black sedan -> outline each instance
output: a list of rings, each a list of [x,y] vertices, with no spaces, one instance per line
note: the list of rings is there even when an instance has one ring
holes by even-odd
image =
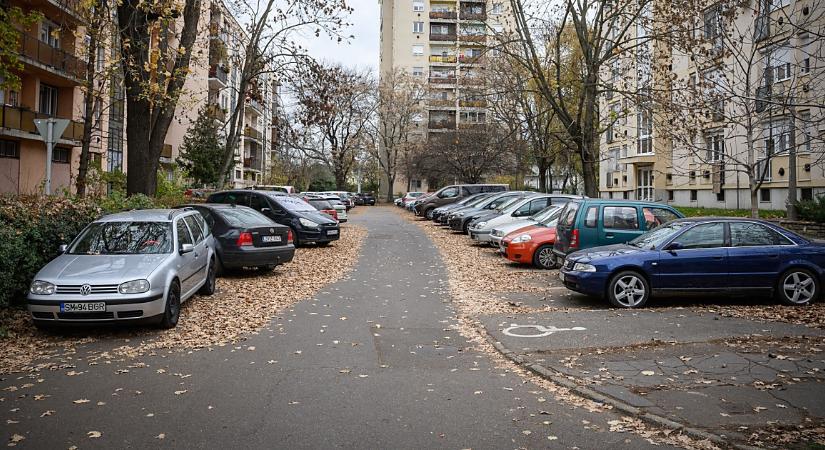
[[[292,261],[295,251],[292,232],[289,227],[275,223],[264,215],[248,207],[224,204],[193,204],[180,206],[195,208],[205,218],[215,238],[215,248],[217,255],[218,273],[230,269],[237,269],[245,267],[253,267],[263,270],[270,270],[281,264]]]
[[[373,206],[376,204],[376,200],[373,194],[371,193],[362,193],[361,197],[363,204],[364,205],[368,205]]]

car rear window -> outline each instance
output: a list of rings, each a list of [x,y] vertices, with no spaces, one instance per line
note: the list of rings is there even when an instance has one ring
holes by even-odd
[[[580,207],[580,204],[576,202],[569,202],[566,206],[562,213],[560,218],[559,223],[564,226],[570,227],[574,226],[576,214]]]
[[[272,199],[283,208],[290,211],[295,212],[306,212],[317,211],[314,207],[302,199],[283,196],[285,197],[277,197]]]
[[[325,200],[317,200],[311,199],[307,201],[317,209],[320,210],[327,210],[334,209],[330,202],[329,202]]]
[[[272,221],[265,216],[249,208],[238,207],[236,208],[228,208],[215,210],[231,227],[246,227],[267,226],[272,224]]]

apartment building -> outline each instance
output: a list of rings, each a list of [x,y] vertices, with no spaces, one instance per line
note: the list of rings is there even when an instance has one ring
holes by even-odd
[[[603,134],[600,139],[600,189],[602,197],[654,200],[681,206],[750,209],[751,200],[748,171],[759,185],[757,200],[759,209],[785,209],[788,196],[791,154],[795,160],[798,200],[825,193],[825,159],[823,153],[825,86],[825,61],[821,33],[825,26],[825,4],[820,0],[768,0],[747,5],[707,2],[704,9],[693,14],[692,28],[684,46],[648,38],[657,20],[649,20],[630,28],[631,38],[645,40],[636,53],[616,56],[603,70],[601,80],[606,89],[600,103]],[[654,70],[652,61],[665,61],[666,70]]]
[[[34,120],[52,117],[72,120],[58,140],[52,156],[52,190],[57,191],[69,188],[78,163],[82,124],[79,120],[80,86],[86,72],[85,62],[77,56],[78,39],[82,39],[82,25],[74,7],[76,3],[71,1],[29,0],[9,0],[8,7],[19,7],[26,12],[34,10],[41,13],[42,19],[28,30],[23,30],[19,51],[19,60],[22,64],[19,89],[0,90],[0,192],[39,193],[45,180],[46,154],[45,146],[34,124]],[[99,161],[101,155],[96,151],[92,157]]]
[[[419,139],[432,139],[443,133],[480,126],[489,122],[483,78],[489,38],[492,32],[503,30],[505,19],[505,2],[482,0],[382,0],[381,5],[380,61],[379,70],[383,74],[400,68],[423,80],[429,86],[429,94],[418,122],[421,129]],[[400,173],[392,190],[397,193],[428,189],[426,180],[414,179],[408,180]]]
[[[86,37],[82,19],[77,12],[78,0],[9,0],[8,6],[18,6],[25,11],[38,10],[44,18],[22,34],[18,58],[23,65],[20,89],[0,91],[0,193],[40,193],[45,179],[46,150],[32,120],[50,117],[70,119],[70,124],[58,141],[52,157],[52,192],[73,191],[79,165],[80,144],[83,128],[83,93],[80,87],[86,76],[86,63],[80,45]],[[224,134],[228,128],[226,124],[238,90],[240,65],[243,58],[245,31],[220,0],[204,3],[189,74],[165,140],[160,160],[161,167],[171,178],[187,130],[196,120],[199,111],[205,104],[223,126]],[[278,104],[277,88],[270,73],[257,78],[245,98],[239,143],[231,178],[234,187],[243,187],[262,183],[271,169],[271,155],[273,136],[270,131],[273,112]],[[107,82],[107,94],[101,99],[98,128],[93,129],[90,165],[106,172],[127,172],[126,114],[123,81],[117,70]],[[112,36],[103,52],[98,55],[99,70],[119,58],[118,36]]]

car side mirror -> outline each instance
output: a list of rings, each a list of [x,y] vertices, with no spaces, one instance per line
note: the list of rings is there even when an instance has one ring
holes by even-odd
[[[182,244],[179,252],[181,255],[193,252],[194,250],[194,245],[192,244]]]
[[[684,248],[684,247],[681,243],[677,242],[672,242],[663,249],[667,251],[671,251],[680,250]]]
[[[68,248],[69,247],[65,244],[61,244],[58,248],[58,250],[61,254],[66,252]]]

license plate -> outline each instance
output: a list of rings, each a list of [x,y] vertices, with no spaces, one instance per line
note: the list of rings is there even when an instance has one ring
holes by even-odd
[[[337,230],[328,230],[327,233],[327,235],[336,235],[340,232]]]
[[[277,242],[281,242],[281,237],[279,236],[262,236],[262,242],[267,243]]]
[[[61,303],[60,308],[60,312],[106,312],[106,306],[105,302],[95,302],[91,303],[86,302],[82,303]]]
[[[559,279],[563,282],[565,281],[565,277],[564,273],[560,272],[559,273]]]

